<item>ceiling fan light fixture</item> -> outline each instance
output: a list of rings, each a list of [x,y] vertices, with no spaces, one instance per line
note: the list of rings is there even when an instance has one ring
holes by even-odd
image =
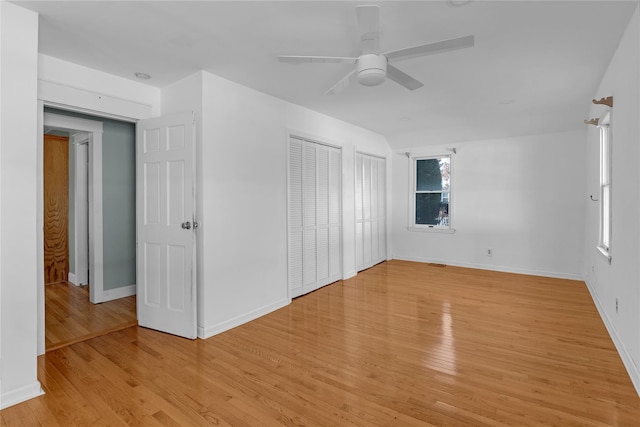
[[[360,84],[366,86],[376,86],[384,82],[386,78],[387,59],[384,55],[372,54],[366,54],[359,57],[357,63],[357,79]]]

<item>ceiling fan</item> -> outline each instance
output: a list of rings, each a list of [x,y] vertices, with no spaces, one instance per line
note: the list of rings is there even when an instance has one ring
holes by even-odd
[[[389,63],[393,61],[407,59],[457,49],[472,47],[474,43],[474,36],[472,35],[401,49],[380,54],[379,40],[380,32],[379,6],[373,5],[356,6],[356,12],[362,49],[360,57],[336,57],[280,55],[278,61],[288,63],[316,63],[320,62],[333,63],[346,63],[355,64],[355,68],[328,90],[326,94],[336,94],[343,90],[354,80],[365,86],[375,86],[381,84],[387,77],[410,90],[416,90],[424,85],[420,82]]]

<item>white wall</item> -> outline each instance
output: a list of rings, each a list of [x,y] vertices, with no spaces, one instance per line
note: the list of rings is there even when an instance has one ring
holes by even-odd
[[[199,110],[201,126],[198,154],[200,171],[198,181],[201,204],[198,213],[201,226],[199,233],[198,275],[200,304],[199,317],[199,336],[206,337],[233,327],[287,304],[289,300],[287,285],[287,222],[286,151],[288,130],[342,147],[343,169],[343,277],[355,275],[354,217],[354,159],[356,149],[387,158],[389,149],[385,138],[376,134],[242,86],[203,71],[163,90],[163,114],[188,109]]]
[[[587,265],[587,283],[602,317],[634,382],[636,389],[640,393],[640,176],[639,168],[640,158],[640,13],[637,8],[593,98],[613,96],[614,100],[611,116],[612,146],[612,210],[611,265],[596,248],[599,236],[599,216],[598,203],[589,203],[585,230],[586,238],[584,251]],[[587,155],[586,159],[588,191],[596,197],[599,192],[599,137],[597,128],[591,125],[588,130]],[[604,110],[604,106],[592,105],[590,117],[599,117]],[[616,314],[616,298],[619,305]]]
[[[0,248],[0,292],[2,296],[0,311],[0,409],[41,394],[41,389],[37,377],[37,310],[36,277],[37,254],[36,247],[36,168],[37,164],[36,143],[38,137],[37,122],[37,61],[38,21],[37,14],[1,0],[0,5],[0,203],[2,209],[0,224],[1,243]]]
[[[100,115],[129,118],[147,118],[159,115],[160,109],[160,90],[154,87],[56,58],[40,54],[38,64],[39,95],[41,99],[60,107],[70,107],[86,113],[94,112]]]
[[[403,154],[393,155],[393,258],[557,277],[581,278],[583,273],[583,239],[585,202],[585,130],[578,131],[453,144],[446,147],[426,147],[410,149],[412,154],[447,153],[446,148],[456,147],[457,151],[453,156],[453,234],[430,232],[408,231],[409,179],[409,159]],[[485,251],[492,248],[493,255],[489,258]]]

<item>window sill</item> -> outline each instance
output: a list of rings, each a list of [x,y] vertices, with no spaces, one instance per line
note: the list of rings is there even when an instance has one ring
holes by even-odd
[[[608,250],[601,246],[597,246],[598,251],[608,260],[609,264],[611,264],[612,258],[610,254],[609,250]]]
[[[433,227],[423,227],[409,226],[405,228],[409,231],[414,232],[439,233],[448,234],[453,234],[456,230],[451,228]]]

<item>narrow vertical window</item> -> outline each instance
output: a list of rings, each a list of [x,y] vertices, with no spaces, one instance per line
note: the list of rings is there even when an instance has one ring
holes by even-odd
[[[600,142],[600,195],[599,199],[600,215],[600,236],[598,248],[606,255],[609,256],[611,241],[611,140],[610,117],[610,112],[606,112],[599,122]]]
[[[414,165],[413,196],[411,201],[413,217],[410,226],[416,228],[433,229],[431,228],[447,229],[451,228],[450,210],[451,204],[451,155],[446,155],[439,156],[414,158]]]

